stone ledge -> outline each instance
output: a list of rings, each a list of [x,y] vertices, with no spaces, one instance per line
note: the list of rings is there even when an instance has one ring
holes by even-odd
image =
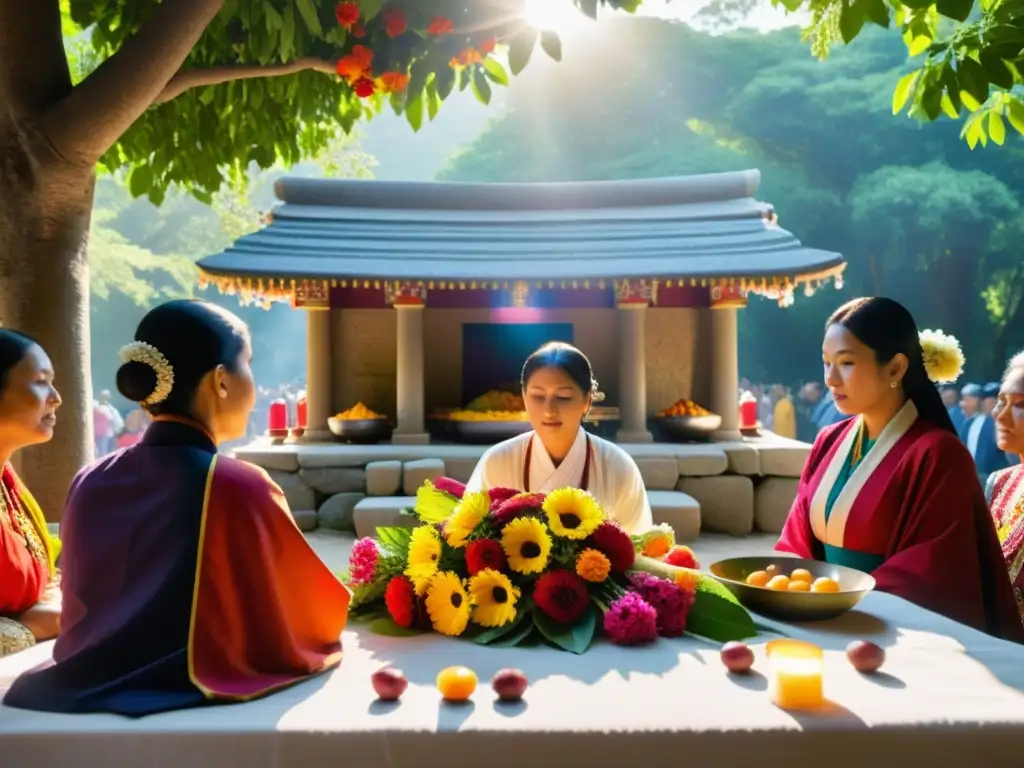
[[[736,475],[721,475],[710,477],[681,477],[676,489],[692,496],[700,503],[702,528],[709,530],[739,536],[744,536],[752,532],[754,525],[754,492],[752,479],[748,476]]]
[[[407,527],[416,527],[419,522],[417,517],[401,514],[401,510],[414,506],[416,501],[415,497],[407,496],[394,496],[390,497],[367,497],[355,504],[353,516],[355,532],[358,537],[373,536],[377,528],[398,526]]]
[[[648,491],[648,499],[651,507],[654,524],[666,523],[674,530],[677,540],[681,542],[689,542],[697,539],[701,529],[701,506],[693,497],[678,491]]]

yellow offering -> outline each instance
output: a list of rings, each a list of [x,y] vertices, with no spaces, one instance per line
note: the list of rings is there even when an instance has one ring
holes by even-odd
[[[512,421],[529,421],[525,411],[501,411],[497,410],[485,411],[475,411],[467,409],[451,411],[448,415],[449,419],[455,421],[475,421],[484,422],[501,421],[505,422]]]
[[[765,570],[754,571],[746,577],[745,583],[751,586],[779,591],[811,592],[820,593],[836,593],[840,592],[840,586],[835,580],[825,577],[814,579],[812,574],[805,569],[794,569],[789,576],[779,573],[777,566],[772,565]]]
[[[345,411],[336,414],[335,418],[341,420],[353,420],[376,419],[381,419],[385,417],[375,412],[360,401],[357,404]]]
[[[514,393],[497,390],[491,390],[472,400],[466,407],[465,411],[484,412],[521,412],[526,409],[521,394]]]
[[[658,417],[692,417],[712,415],[711,412],[701,406],[692,400],[684,399],[680,399],[670,407],[659,412]]]

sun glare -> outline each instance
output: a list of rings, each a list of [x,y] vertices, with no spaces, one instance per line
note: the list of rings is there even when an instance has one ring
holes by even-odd
[[[573,4],[572,0],[524,0],[524,18],[530,25],[540,29],[553,31],[562,37],[566,37],[589,31],[596,22],[586,16]]]

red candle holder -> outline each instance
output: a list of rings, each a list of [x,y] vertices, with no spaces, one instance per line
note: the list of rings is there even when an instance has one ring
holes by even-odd
[[[305,394],[303,392],[297,400],[296,411],[297,418],[296,419],[298,429],[304,430],[308,427],[307,404],[307,399]]]
[[[268,414],[268,434],[272,437],[287,437],[288,433],[288,409],[287,402],[283,399],[279,398],[270,403]]]
[[[740,400],[739,405],[741,429],[751,430],[757,428],[758,422],[758,401],[747,391]]]

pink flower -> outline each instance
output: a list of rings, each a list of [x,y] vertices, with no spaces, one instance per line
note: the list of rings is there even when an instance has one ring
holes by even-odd
[[[490,515],[494,525],[500,528],[520,515],[530,512],[538,512],[546,498],[544,494],[536,493],[521,493],[500,502],[492,504]]]
[[[685,632],[689,612],[695,600],[695,593],[681,589],[675,584],[647,573],[639,572],[631,574],[630,578],[634,591],[642,597],[644,601],[654,608],[657,614],[657,629],[659,634],[666,637],[681,637]]]
[[[349,564],[349,584],[354,585],[361,585],[371,583],[374,578],[380,551],[376,541],[368,536],[356,541],[353,547]]]
[[[513,489],[502,487],[497,487],[489,490],[488,494],[491,504],[490,511],[494,511],[498,505],[515,496],[520,494],[520,491]]]
[[[462,499],[467,487],[460,482],[451,478],[445,477],[438,477],[433,481],[434,487],[438,490],[449,494],[458,499]]]
[[[654,641],[657,637],[657,612],[636,592],[630,592],[615,601],[604,615],[603,622],[604,631],[614,643],[621,645],[638,645]]]

